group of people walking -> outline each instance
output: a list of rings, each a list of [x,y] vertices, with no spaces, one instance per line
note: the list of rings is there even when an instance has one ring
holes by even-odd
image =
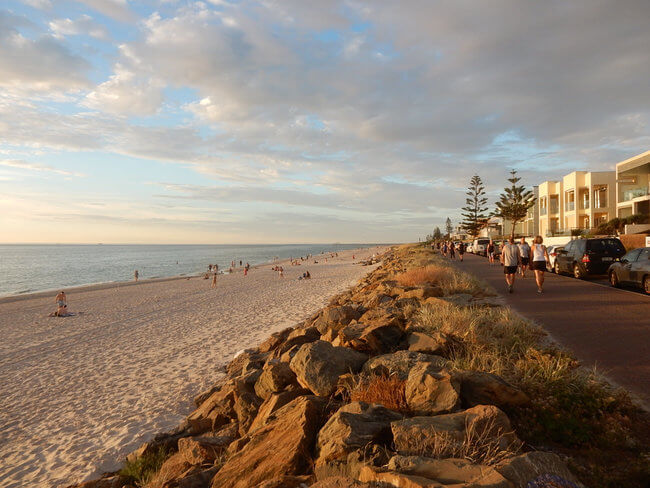
[[[445,257],[449,257],[450,259],[455,260],[457,254],[460,261],[463,261],[464,254],[466,250],[466,246],[464,242],[455,243],[449,240],[450,241],[437,242],[437,248]]]
[[[500,259],[504,269],[505,278],[509,293],[513,293],[515,280],[517,273],[519,273],[523,279],[526,275],[526,271],[529,266],[534,273],[539,294],[543,293],[544,276],[549,258],[547,249],[543,242],[543,238],[539,235],[534,238],[532,246],[528,244],[523,236],[519,244],[515,244],[515,239],[511,236],[503,246]]]

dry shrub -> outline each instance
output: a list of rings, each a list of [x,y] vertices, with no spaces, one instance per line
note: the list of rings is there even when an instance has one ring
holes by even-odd
[[[461,458],[476,464],[493,465],[518,453],[523,445],[520,441],[514,441],[504,447],[502,443],[504,436],[513,432],[504,432],[502,428],[496,427],[493,419],[483,424],[476,422],[467,422],[462,437],[452,433],[441,431],[432,436],[426,436],[422,434],[420,438],[412,440],[420,446],[414,454],[438,459]]]
[[[436,284],[448,274],[448,269],[435,265],[426,266],[410,269],[396,276],[396,281],[403,286],[420,286],[426,284]]]
[[[405,386],[406,382],[395,375],[388,376],[382,375],[361,376],[352,386],[349,392],[350,401],[360,401],[370,403],[378,403],[391,410],[404,413],[409,413],[409,409],[405,397]]]

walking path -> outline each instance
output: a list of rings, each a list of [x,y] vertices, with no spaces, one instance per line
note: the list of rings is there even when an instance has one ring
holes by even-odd
[[[503,270],[500,265],[490,266],[486,258],[466,254],[464,262],[455,261],[456,266],[487,282],[503,296],[508,305],[526,317],[535,321],[545,328],[555,340],[571,350],[587,366],[595,366],[614,383],[625,388],[638,398],[646,410],[650,410],[650,297],[630,291],[616,289],[565,276],[560,276],[550,273],[545,274],[544,294],[538,295],[533,272],[528,271],[524,280],[517,275],[513,294],[507,293]]]

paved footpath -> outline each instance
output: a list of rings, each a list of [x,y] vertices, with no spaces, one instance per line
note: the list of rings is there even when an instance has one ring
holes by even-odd
[[[487,282],[500,294],[513,309],[544,327],[556,341],[568,348],[587,366],[596,365],[599,372],[605,375],[613,382],[625,388],[637,397],[650,412],[650,297],[636,292],[616,289],[566,276],[558,276],[552,273],[545,273],[544,293],[538,295],[533,273],[528,271],[525,279],[517,276],[513,294],[507,293],[502,267],[498,265],[490,266],[487,259],[466,253],[464,262],[454,263],[460,268]]]

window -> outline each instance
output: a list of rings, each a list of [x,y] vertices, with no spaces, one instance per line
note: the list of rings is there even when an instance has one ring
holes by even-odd
[[[565,211],[571,211],[575,210],[575,191],[573,190],[569,190],[565,192]]]
[[[593,239],[589,241],[589,245],[588,247],[590,251],[601,253],[602,252],[619,253],[623,253],[625,250],[621,242],[617,239]]]
[[[594,208],[605,208],[608,206],[607,189],[607,185],[594,185]]]
[[[641,249],[634,249],[626,254],[620,259],[625,259],[629,262],[636,262],[641,252]]]
[[[650,260],[650,249],[646,248],[644,249],[642,249],[642,251],[639,256],[638,261],[645,261]]]

